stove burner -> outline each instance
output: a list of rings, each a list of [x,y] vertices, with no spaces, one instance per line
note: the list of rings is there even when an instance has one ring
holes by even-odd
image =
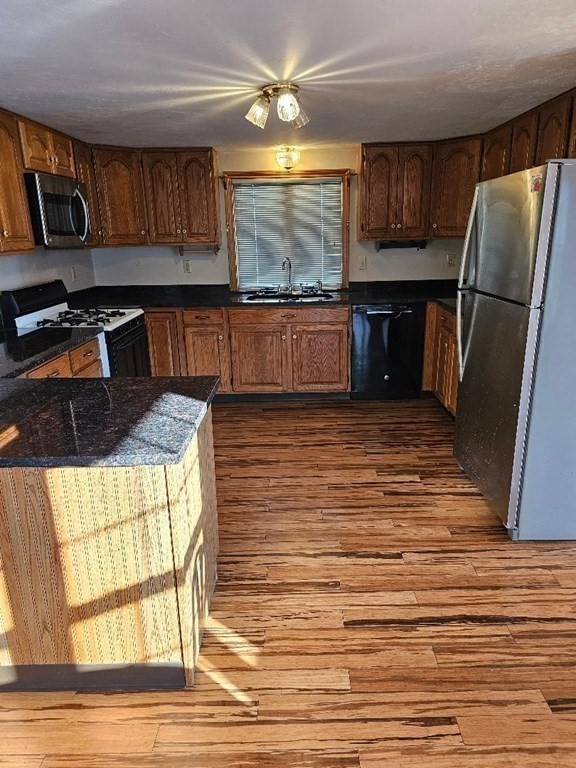
[[[65,310],[58,313],[57,317],[53,318],[49,318],[37,321],[37,327],[66,327],[107,325],[111,323],[113,319],[125,316],[126,312],[121,310],[111,309],[97,309],[92,309]]]

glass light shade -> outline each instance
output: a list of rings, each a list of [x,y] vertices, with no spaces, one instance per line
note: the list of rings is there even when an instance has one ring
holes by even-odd
[[[264,129],[268,117],[270,106],[270,102],[269,97],[261,93],[254,102],[245,116],[246,119],[258,127]]]
[[[304,126],[310,122],[310,118],[299,103],[299,112],[296,118],[291,121],[294,128],[300,128]]]
[[[294,120],[298,117],[300,110],[300,106],[296,97],[292,90],[287,87],[282,87],[278,90],[277,101],[277,107],[278,117],[285,122],[290,122]]]
[[[289,170],[296,166],[300,159],[300,153],[294,148],[284,147],[276,151],[276,162],[282,169]]]

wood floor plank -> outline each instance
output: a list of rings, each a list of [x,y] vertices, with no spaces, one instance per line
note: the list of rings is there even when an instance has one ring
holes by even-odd
[[[222,691],[233,697],[242,697],[247,694],[274,691],[290,692],[307,691],[325,692],[330,691],[350,691],[349,673],[347,669],[333,668],[329,670],[300,668],[289,670],[239,670],[223,671],[212,668],[208,664],[204,664],[204,669],[198,672],[194,690],[211,690]]]
[[[121,755],[101,757],[97,756],[82,758],[72,755],[58,757],[48,756],[41,768],[360,768],[358,750],[286,751],[271,750],[259,752],[240,752],[192,754],[165,753],[157,752],[152,755],[129,756]],[[26,765],[21,767],[18,765],[14,768],[30,768]]]
[[[503,746],[491,746],[483,747],[460,746],[450,747],[433,745],[427,748],[417,747],[409,747],[398,749],[391,749],[376,747],[360,748],[360,761],[362,768],[559,768],[576,768],[576,754],[572,746],[549,744],[545,746],[536,745],[507,747]]]
[[[516,716],[512,715],[492,716],[468,716],[458,717],[458,721],[464,742],[468,745],[494,745],[519,746],[530,744],[571,743],[576,755],[576,715],[558,715],[552,714],[547,716]]]
[[[0,724],[0,739],[3,756],[11,755],[15,756],[64,753],[83,754],[146,754],[152,751],[159,726],[134,724],[127,725],[102,722],[95,724],[73,724],[65,722],[41,722],[19,723],[9,722]]]

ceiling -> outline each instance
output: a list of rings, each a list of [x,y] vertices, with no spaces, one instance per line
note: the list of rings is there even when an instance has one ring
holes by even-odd
[[[424,140],[484,131],[576,84],[576,14],[573,0],[292,0],[76,0],[1,0],[2,44],[0,48],[0,104],[91,142],[139,146],[208,145],[229,150],[288,144],[329,147],[365,141]],[[311,122],[298,131],[279,121],[272,110],[264,132],[243,119],[260,86],[281,79],[296,81]]]

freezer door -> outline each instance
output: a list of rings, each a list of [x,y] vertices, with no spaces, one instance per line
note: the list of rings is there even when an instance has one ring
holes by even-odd
[[[463,294],[462,327],[462,378],[459,389],[456,423],[455,454],[461,467],[478,487],[494,510],[507,526],[514,525],[514,520],[507,519],[513,479],[518,473],[514,469],[522,454],[516,450],[517,440],[524,440],[517,432],[517,427],[529,322],[532,315],[541,311],[468,291]]]
[[[469,244],[465,282],[466,287],[527,305],[533,304],[533,291],[537,260],[539,235],[548,166],[543,166],[478,184],[477,203],[472,214],[474,218]],[[540,304],[540,297],[536,297],[536,303]]]

